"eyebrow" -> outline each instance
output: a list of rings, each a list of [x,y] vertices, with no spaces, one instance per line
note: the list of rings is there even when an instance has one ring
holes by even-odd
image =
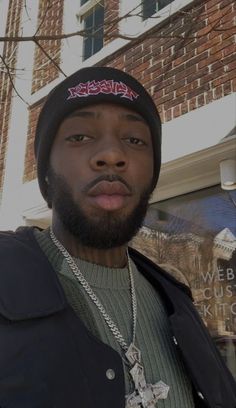
[[[147,124],[145,120],[141,115],[133,113],[123,113],[119,115],[121,116],[119,117],[124,118],[130,121],[137,121],[142,122],[146,124]]]
[[[90,111],[79,111],[75,112],[72,112],[69,116],[68,114],[68,118],[77,117],[93,117],[97,116],[96,112]]]
[[[101,113],[92,111],[80,110],[82,111],[78,111],[72,112],[69,116],[68,114],[68,118],[77,117],[84,117],[82,118],[90,117],[97,118],[101,117]],[[122,113],[118,116],[122,119],[125,119],[129,121],[140,122],[147,124],[145,120],[141,115],[134,113]]]

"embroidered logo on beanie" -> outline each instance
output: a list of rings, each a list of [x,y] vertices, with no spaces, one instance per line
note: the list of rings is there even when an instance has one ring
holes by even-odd
[[[119,95],[123,98],[126,98],[132,101],[138,98],[139,94],[137,93],[124,83],[120,81],[119,82],[112,80],[104,80],[98,81],[92,80],[94,81],[81,82],[74,87],[68,88],[69,94],[67,100],[76,98],[85,97],[92,95],[107,94],[105,95],[111,94],[116,96]]]

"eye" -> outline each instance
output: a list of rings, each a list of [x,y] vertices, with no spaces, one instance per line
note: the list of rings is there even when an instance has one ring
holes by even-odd
[[[142,146],[147,144],[144,141],[144,140],[141,139],[136,137],[131,137],[127,138],[127,139],[130,144],[131,144]]]
[[[74,134],[76,135],[71,135],[66,137],[66,141],[73,142],[78,142],[87,141],[91,139],[92,138],[88,136],[83,134]]]

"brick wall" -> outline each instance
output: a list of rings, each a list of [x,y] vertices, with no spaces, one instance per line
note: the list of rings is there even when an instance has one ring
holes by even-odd
[[[204,0],[191,3],[184,11],[180,11],[167,22],[165,22],[121,50],[102,61],[99,65],[107,65],[122,69],[130,73],[140,80],[153,96],[164,122],[184,114],[233,92],[236,92],[236,4],[234,0]],[[33,162],[28,159],[25,180],[32,180],[36,175],[33,170]],[[29,140],[33,140],[34,128],[30,126]],[[33,157],[29,151],[27,158]],[[223,26],[223,30],[218,29]],[[37,108],[32,108],[33,112]]]
[[[11,79],[12,80],[14,84],[14,68],[16,65],[17,53],[18,47],[16,43],[12,42],[4,43],[3,56],[6,63],[11,69],[12,76],[10,81],[9,75],[6,71],[6,68],[1,60],[0,81],[0,201],[1,199],[3,185],[6,154],[7,149],[8,137],[9,122],[11,114],[12,98],[13,89]],[[9,3],[5,36],[13,36],[19,33],[20,22],[22,9],[23,0],[10,0]]]
[[[140,80],[152,95],[162,116],[162,121],[168,121],[185,113],[209,103],[228,94],[236,91],[236,2],[232,0],[207,0],[199,2],[194,2],[182,12],[171,18],[171,22],[166,23],[149,32],[149,35],[130,46],[103,62],[107,65],[122,69],[130,73]]]
[[[49,56],[46,55],[39,46],[35,46],[34,66],[32,88],[32,94],[56,78],[59,72],[57,68],[50,58],[54,60],[56,64],[60,65],[60,58],[61,42],[58,40],[44,40],[39,42],[40,45]],[[39,0],[38,27],[37,35],[47,35],[49,36],[61,34],[62,32],[63,7],[64,1],[62,0]]]
[[[104,5],[105,10],[104,23],[104,44],[106,44],[112,40],[118,33],[119,17],[119,2],[116,0],[105,0]]]

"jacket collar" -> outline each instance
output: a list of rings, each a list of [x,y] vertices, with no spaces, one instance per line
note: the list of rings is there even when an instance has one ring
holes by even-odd
[[[0,233],[0,272],[0,314],[11,320],[16,320],[29,319],[49,315],[62,310],[68,305],[64,292],[56,273],[34,236],[33,227],[21,227],[15,232],[4,232]],[[176,285],[187,291],[188,289],[141,254],[130,247],[129,251],[131,256],[138,268],[155,287],[159,286],[159,290],[163,297],[166,297],[169,315],[175,310],[173,304],[168,295],[168,286],[174,283]]]

